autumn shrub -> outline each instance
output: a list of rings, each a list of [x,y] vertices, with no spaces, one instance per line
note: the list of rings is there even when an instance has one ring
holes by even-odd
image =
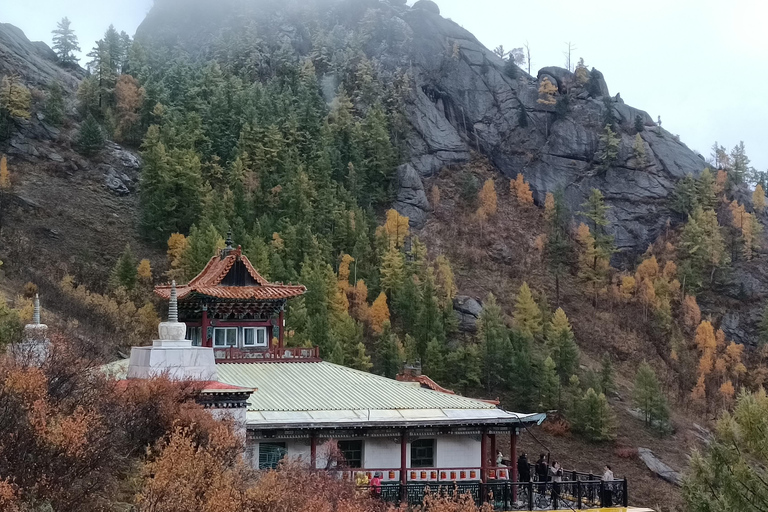
[[[633,447],[623,446],[619,446],[614,450],[614,454],[618,457],[624,459],[634,459],[638,457],[638,449]]]
[[[557,419],[545,421],[542,425],[542,429],[549,434],[558,437],[562,437],[566,435],[570,432],[571,428],[569,422],[563,418],[555,418]]]

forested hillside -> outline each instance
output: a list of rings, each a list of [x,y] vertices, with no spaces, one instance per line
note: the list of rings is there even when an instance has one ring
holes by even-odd
[[[650,506],[661,492],[668,507],[683,503],[679,488],[653,480],[638,457],[641,440],[677,470],[685,470],[689,450],[700,445],[693,422],[704,424],[735,406],[739,393],[759,391],[767,376],[768,315],[762,315],[768,284],[765,245],[765,174],[751,168],[743,143],[730,151],[716,144],[709,160],[691,151],[642,112],[609,95],[603,74],[580,63],[571,70],[547,67],[531,77],[507,54],[495,55],[459,26],[441,17],[434,1],[422,0],[411,8],[398,1],[224,2],[158,0],[134,38],[110,26],[89,53],[85,71],[73,60],[69,22],[59,25],[57,57],[30,43],[12,27],[0,26],[0,74],[0,256],[1,260],[0,342],[16,342],[31,314],[31,297],[41,291],[49,323],[76,340],[90,359],[110,362],[152,339],[162,309],[150,291],[155,283],[193,278],[230,234],[257,269],[271,281],[304,283],[309,293],[289,304],[287,344],[319,347],[325,360],[394,377],[405,362],[416,363],[439,384],[466,395],[500,400],[502,407],[521,411],[552,410],[544,435],[569,463],[600,471],[600,461],[583,461],[597,452],[620,473],[638,477],[633,500]],[[701,496],[707,464],[696,458],[701,475],[685,491]],[[765,398],[756,397],[742,407],[758,410]]]

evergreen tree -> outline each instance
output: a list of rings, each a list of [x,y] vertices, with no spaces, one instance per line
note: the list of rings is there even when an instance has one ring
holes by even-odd
[[[661,388],[655,373],[648,363],[643,361],[638,368],[635,379],[635,385],[633,397],[635,404],[644,415],[646,424],[656,429],[661,433],[665,432],[668,428],[669,412],[666,400],[663,395]]]
[[[704,210],[698,206],[690,217],[682,230],[679,247],[681,251],[681,271],[687,289],[695,290],[703,285],[707,279],[712,282],[716,270],[728,263],[723,236],[714,210]]]
[[[717,204],[717,187],[715,178],[709,168],[707,166],[702,172],[696,183],[697,205],[705,209],[715,208]],[[689,214],[693,212],[693,208],[689,211],[685,213]]]
[[[444,343],[445,337],[445,333],[438,301],[434,284],[434,277],[429,273],[422,289],[418,318],[415,331],[417,347],[417,351],[421,360],[425,360],[427,345],[434,339]]]
[[[401,288],[404,282],[404,273],[405,259],[403,253],[399,250],[393,247],[385,253],[380,271],[381,275],[381,286],[383,291],[395,296]]]
[[[598,165],[598,170],[605,172],[616,163],[618,156],[619,145],[621,141],[616,135],[612,129],[610,124],[606,124],[599,138],[598,150],[596,154],[596,161]]]
[[[75,65],[80,60],[73,53],[81,51],[78,43],[78,39],[71,27],[71,22],[66,16],[59,22],[57,22],[57,28],[52,31],[53,37],[53,44],[52,48],[56,53],[60,62],[66,65]]]
[[[570,223],[570,215],[566,206],[562,189],[558,189],[552,197],[550,214],[547,214],[548,228],[545,250],[548,264],[555,278],[556,292],[556,303],[559,307],[560,301],[560,282],[561,278],[567,270],[571,257],[571,247],[569,231]]]
[[[559,408],[560,396],[560,379],[557,372],[556,365],[551,357],[547,357],[544,362],[542,371],[538,378],[539,382],[540,400],[539,406],[545,410],[550,410]]]
[[[575,431],[579,433],[588,440],[594,442],[598,442],[610,440],[614,438],[615,422],[608,403],[603,393],[597,394],[594,389],[589,388],[579,402],[576,408],[576,413],[573,424]]]
[[[731,180],[734,184],[739,184],[743,183],[750,170],[749,164],[751,160],[747,157],[744,142],[740,140],[740,143],[733,148],[730,155],[732,164],[732,167],[728,175]]]
[[[713,440],[701,451],[694,451],[689,470],[683,486],[683,493],[688,510],[692,512],[756,512],[765,510],[768,503],[768,469],[768,458],[765,448],[768,444],[768,429],[765,422],[768,417],[768,398],[762,389],[755,393],[744,393],[738,397],[733,413],[724,412],[717,423]]]
[[[131,292],[135,288],[138,278],[138,274],[137,269],[138,261],[131,249],[129,243],[117,261],[110,277],[110,288],[115,289],[122,287]]]
[[[759,326],[758,333],[758,340],[760,345],[768,345],[768,302],[764,307]]]
[[[589,220],[592,225],[591,230],[594,236],[596,249],[600,252],[600,256],[609,259],[611,255],[615,252],[614,236],[607,231],[609,224],[607,217],[607,212],[609,207],[605,205],[603,194],[599,189],[593,189],[586,202],[581,205],[583,209],[580,213]]]
[[[604,353],[601,359],[601,367],[599,373],[599,383],[603,393],[608,394],[614,392],[616,387],[615,383],[613,365],[611,358],[608,353]]]
[[[483,380],[488,394],[499,388],[506,379],[507,368],[512,351],[509,334],[503,320],[501,308],[497,303],[493,294],[489,294],[484,302],[482,311],[478,323],[478,338],[482,347],[483,359]]]
[[[105,146],[105,137],[101,127],[93,116],[89,115],[81,126],[77,139],[77,144],[79,151],[86,155],[92,155],[97,153]]]
[[[697,188],[697,183],[692,174],[689,173],[675,184],[675,189],[673,192],[670,204],[672,210],[681,214],[686,215],[692,214],[696,207],[699,206],[699,196]]]
[[[397,374],[401,371],[405,356],[404,349],[402,344],[392,329],[389,321],[385,321],[382,327],[382,331],[376,343],[376,356],[374,360],[374,371],[378,374],[390,378],[395,378]]]
[[[634,121],[634,125],[635,131],[639,133],[643,131],[644,131],[644,121],[641,115],[637,114],[639,115],[636,115]]]
[[[437,382],[445,382],[445,354],[446,352],[444,344],[439,341],[434,337],[427,345],[423,366],[425,373]]]
[[[480,386],[482,377],[482,369],[481,356],[476,345],[463,345],[458,348],[448,352],[445,359],[445,371],[449,384],[458,391],[466,395],[472,390]]]
[[[31,93],[16,75],[3,76],[0,82],[0,115],[6,118],[13,118],[30,119],[30,111]]]
[[[546,333],[546,341],[548,350],[551,358],[555,365],[556,370],[561,382],[565,384],[576,371],[579,363],[579,350],[574,340],[574,336],[568,319],[564,311],[559,307],[553,316]]]
[[[648,160],[644,142],[642,138],[638,133],[635,137],[633,145],[633,155],[635,159],[636,163],[636,167],[639,169],[644,169],[648,167]]]
[[[531,291],[526,282],[524,282],[521,287],[515,301],[515,306],[513,316],[513,324],[516,330],[523,338],[531,341],[543,332],[543,327],[541,310],[533,298]]]
[[[55,82],[51,85],[48,97],[45,103],[44,113],[46,122],[47,122],[54,126],[60,126],[64,119],[65,110],[63,94],[63,90],[61,86],[58,82]]]

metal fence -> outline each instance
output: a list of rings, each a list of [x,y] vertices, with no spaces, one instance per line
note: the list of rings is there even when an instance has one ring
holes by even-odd
[[[583,510],[610,507],[626,507],[628,503],[627,480],[616,480],[612,482],[605,482],[590,475],[569,472],[568,477],[576,478],[560,482],[549,481],[513,482],[502,480],[492,480],[485,482],[444,482],[408,483],[404,484],[387,482],[375,488],[370,486],[362,487],[373,496],[389,503],[416,505],[421,504],[427,494],[469,496],[479,505],[485,502],[491,504],[496,510],[551,510],[566,509]]]

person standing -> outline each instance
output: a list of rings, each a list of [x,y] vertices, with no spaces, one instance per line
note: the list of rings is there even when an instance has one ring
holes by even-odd
[[[370,482],[371,491],[372,497],[377,498],[377,499],[381,497],[381,485],[382,481],[380,472],[375,472],[373,477]]]
[[[522,453],[518,459],[517,463],[518,475],[518,481],[526,483],[530,481],[531,479],[530,465],[526,453]]]
[[[614,479],[614,475],[610,465],[604,465],[604,472],[602,477],[603,485],[603,498],[602,507],[612,507],[612,490]]]
[[[545,459],[545,454],[541,453],[539,459],[536,464],[535,468],[538,482],[540,482],[539,486],[539,490],[540,494],[546,494],[546,483],[548,480],[548,465]]]

